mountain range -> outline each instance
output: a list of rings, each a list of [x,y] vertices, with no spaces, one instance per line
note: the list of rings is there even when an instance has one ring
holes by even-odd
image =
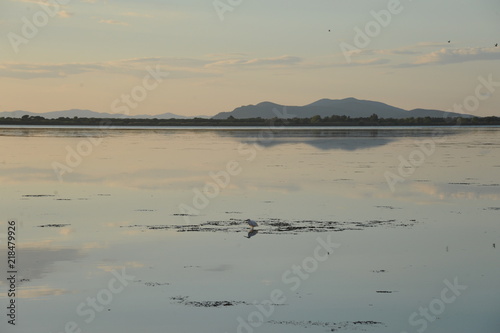
[[[102,113],[89,110],[75,109],[60,111],[55,111],[43,113],[37,113],[26,111],[20,111],[22,110],[7,112],[0,112],[0,117],[5,117],[20,118],[25,115],[32,116],[40,116],[49,119],[55,119],[61,117],[67,117],[71,118],[75,117],[84,118],[119,118],[142,119],[155,119],[153,118],[162,119],[189,119],[195,117],[188,117],[171,113],[165,113],[157,115],[130,115],[106,113]],[[199,118],[210,118],[210,116],[196,116]]]
[[[276,117],[281,118],[309,118],[317,115],[324,117],[335,115],[338,116],[350,116],[351,118],[364,117],[369,117],[375,113],[380,118],[394,118],[398,119],[414,117],[433,117],[437,118],[446,117],[473,117],[472,115],[447,112],[438,110],[420,109],[406,110],[388,105],[380,102],[365,100],[361,100],[354,98],[347,98],[334,100],[330,99],[321,99],[308,105],[298,106],[285,106],[269,102],[263,102],[256,105],[251,105],[239,107],[230,112],[222,112],[214,116],[213,119],[225,119],[232,116],[237,119],[252,118],[259,117],[268,119]],[[283,114],[283,117],[278,116]]]
[[[254,105],[241,106],[229,112],[221,112],[212,117],[206,116],[187,117],[171,113],[165,113],[157,115],[127,115],[95,112],[90,110],[75,109],[42,113],[37,113],[25,111],[0,112],[0,117],[7,117],[20,118],[25,115],[32,116],[40,116],[46,118],[72,117],[87,118],[121,118],[144,119],[184,119],[201,118],[224,119],[231,117],[238,119],[253,118],[259,118],[267,119],[276,117],[279,118],[310,118],[317,115],[322,117],[326,117],[334,115],[339,116],[348,116],[352,118],[365,117],[369,117],[374,114],[381,118],[393,118],[400,119],[413,117],[417,118],[422,117],[442,118],[443,117],[473,117],[472,115],[448,112],[438,110],[420,109],[406,110],[388,105],[380,102],[365,100],[360,100],[355,98],[335,99],[321,99],[313,103],[302,106],[286,106],[270,102],[264,102]]]

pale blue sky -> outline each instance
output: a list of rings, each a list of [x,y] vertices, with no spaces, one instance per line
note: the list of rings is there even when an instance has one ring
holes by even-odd
[[[131,114],[155,114],[170,112],[184,115],[213,114],[266,100],[289,105],[304,105],[321,98],[339,98],[352,97],[375,100],[408,109],[420,107],[448,110],[456,104],[471,103],[465,112],[480,115],[500,115],[500,83],[490,92],[485,88],[476,89],[481,83],[480,77],[495,82],[500,82],[500,48],[493,45],[500,42],[500,2],[496,0],[402,0],[385,27],[376,22],[371,12],[386,10],[397,0],[320,0],[316,1],[292,0],[245,0],[224,13],[222,22],[211,0],[172,1],[166,0],[59,0],[67,5],[54,6],[55,0],[1,0],[0,8],[0,111],[23,110],[42,112],[78,108],[112,113],[112,103],[142,84],[148,66],[170,72],[168,76],[130,109]],[[22,33],[23,17],[32,23],[35,16],[42,20],[38,32],[29,37]],[[367,45],[356,44],[356,28],[364,30],[367,26],[374,29]],[[357,49],[346,57],[340,46],[348,44]],[[476,91],[481,95],[477,105],[473,104]],[[43,9],[57,14],[50,18]]]

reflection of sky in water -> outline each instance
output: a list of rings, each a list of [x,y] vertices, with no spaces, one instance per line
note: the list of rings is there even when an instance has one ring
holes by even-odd
[[[440,295],[444,279],[455,279],[469,288],[428,326],[427,332],[494,332],[499,326],[499,236],[500,186],[499,129],[446,129],[431,155],[391,193],[384,177],[385,171],[398,172],[399,156],[408,157],[421,141],[432,139],[433,129],[416,130],[360,129],[275,131],[271,135],[265,130],[223,131],[197,130],[109,130],[101,142],[73,173],[64,175],[64,182],[58,182],[51,168],[52,161],[65,162],[66,146],[74,148],[84,139],[99,132],[88,130],[0,130],[1,233],[6,233],[6,219],[17,219],[20,270],[18,328],[24,332],[61,332],[68,321],[76,321],[85,332],[162,331],[236,331],[238,315],[246,318],[256,307],[244,304],[219,308],[196,308],[174,302],[170,297],[185,296],[194,301],[223,300],[251,302],[266,300],[274,288],[283,290],[287,298],[285,305],[277,307],[270,319],[278,321],[352,322],[370,320],[383,322],[387,327],[364,327],[372,332],[415,332],[418,327],[407,324],[409,315]],[[247,225],[241,224],[241,232],[182,232],[124,227],[132,225],[179,225],[185,223],[178,208],[180,204],[192,205],[194,187],[202,189],[206,182],[213,182],[208,173],[223,171],[230,160],[237,161],[243,170],[196,216],[189,217],[192,223],[234,219],[254,218],[261,224],[272,217],[284,220],[358,221],[385,220],[418,221],[413,227],[381,227],[333,233],[303,233],[283,235],[258,233],[249,238]],[[77,306],[107,286],[113,272],[124,268],[136,279],[88,324],[75,313]],[[341,245],[295,292],[282,281],[282,274],[312,254],[318,238],[328,236]],[[255,330],[263,332],[325,332],[323,327],[303,327],[267,323]],[[0,293],[5,300],[6,282],[1,281]],[[5,246],[1,242],[0,257],[5,259]],[[65,224],[60,227],[40,227],[48,224]],[[3,259],[0,271],[6,271]]]

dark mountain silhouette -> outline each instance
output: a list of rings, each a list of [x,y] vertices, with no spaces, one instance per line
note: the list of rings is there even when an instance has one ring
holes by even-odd
[[[278,118],[309,118],[318,115],[322,117],[326,117],[334,115],[339,116],[348,116],[352,118],[365,117],[369,117],[375,113],[380,118],[394,118],[398,119],[414,117],[431,117],[435,118],[448,117],[472,117],[471,115],[448,112],[437,110],[415,109],[410,111],[388,105],[384,103],[353,98],[347,98],[338,100],[326,99],[322,99],[307,105],[301,106],[286,106],[286,114],[284,111],[284,106],[275,103],[267,102],[263,102],[256,105],[251,105],[239,107],[230,112],[222,112],[214,116],[213,119],[225,119],[232,116],[237,119],[254,118],[260,117],[266,119],[277,117]]]
[[[37,113],[26,111],[21,111],[21,110],[9,112],[0,112],[0,117],[5,117],[20,118],[25,115],[32,116],[39,116],[43,117],[47,119],[56,119],[60,117],[65,117],[72,118],[76,117],[83,118],[120,118],[143,119],[151,119],[155,118],[160,119],[189,119],[195,117],[188,117],[175,114],[171,113],[165,113],[157,115],[127,115],[116,113],[102,113],[89,110],[75,109],[70,109],[72,110],[56,111],[41,113]],[[199,118],[211,118],[208,116],[196,116]]]
[[[399,108],[380,102],[365,100],[361,100],[354,98],[347,98],[338,100],[326,99],[321,99],[308,105],[300,106],[286,106],[270,102],[263,102],[256,105],[249,105],[239,107],[230,112],[222,112],[212,117],[208,116],[204,116],[188,117],[171,113],[166,113],[155,115],[126,115],[118,113],[102,113],[89,110],[76,109],[39,113],[18,110],[9,112],[0,112],[0,117],[5,117],[20,118],[26,115],[35,117],[39,116],[49,119],[56,119],[60,117],[75,118],[113,118],[136,119],[186,119],[201,118],[226,119],[232,116],[237,119],[260,118],[266,119],[275,118],[310,118],[315,116],[328,117],[333,115],[340,116],[348,116],[352,118],[369,117],[374,114],[381,118],[393,118],[400,119],[414,117],[414,118],[425,117],[437,118],[450,117],[474,117],[470,115],[448,112],[438,110],[416,109],[410,111]]]

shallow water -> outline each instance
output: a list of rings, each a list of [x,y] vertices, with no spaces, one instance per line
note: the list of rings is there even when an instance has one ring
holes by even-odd
[[[0,283],[2,332],[130,332],[141,330],[145,332],[342,332],[498,332],[500,325],[500,236],[500,128],[442,128],[234,129],[192,129],[0,128],[1,208],[0,233],[0,274],[7,276],[7,221],[16,221],[16,326],[7,324],[8,284],[5,277]],[[258,222],[257,233],[249,234],[243,219],[252,218]],[[115,274],[124,274],[131,278],[119,280]],[[326,251],[320,244],[333,243]]]

